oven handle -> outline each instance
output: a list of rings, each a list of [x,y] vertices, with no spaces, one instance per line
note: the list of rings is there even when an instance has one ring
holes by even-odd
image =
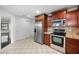
[[[65,36],[54,35],[50,35],[53,36],[65,38]]]

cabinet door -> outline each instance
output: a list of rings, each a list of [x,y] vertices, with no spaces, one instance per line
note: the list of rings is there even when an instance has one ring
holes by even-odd
[[[43,21],[44,17],[42,14],[41,16],[35,17],[35,21]]]
[[[49,46],[50,46],[50,34],[44,34],[44,43]]]
[[[57,16],[58,19],[62,19],[66,17],[65,16],[66,12],[64,11],[62,11],[58,13]]]
[[[47,26],[50,27],[51,27],[51,22],[52,18],[50,17],[48,17],[47,20]]]
[[[52,17],[54,20],[57,19],[57,14],[54,14]]]
[[[56,12],[53,16],[53,19],[61,19],[65,18],[66,12],[67,11],[58,11],[60,12]]]
[[[78,27],[79,25],[79,11],[77,12],[78,18]]]
[[[79,54],[79,40],[78,39],[66,38],[66,53],[71,54]]]
[[[66,15],[66,22],[67,26],[77,26],[77,12],[75,11],[73,12],[68,12]]]

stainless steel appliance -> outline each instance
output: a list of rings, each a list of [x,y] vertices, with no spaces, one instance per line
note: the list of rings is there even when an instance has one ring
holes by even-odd
[[[38,43],[43,44],[43,33],[42,22],[35,22],[34,33],[34,37],[35,37],[34,41]]]
[[[65,38],[66,32],[65,31],[65,27],[66,23],[65,25],[65,19],[59,19],[57,20],[53,20],[52,23],[52,28],[53,32],[51,34],[51,47],[55,49],[64,53],[65,53]]]
[[[66,34],[65,29],[54,29],[54,31],[51,35],[51,42],[52,40],[51,47],[53,48],[64,53],[65,53],[65,36]]]
[[[65,19],[59,19],[57,20],[52,20],[52,25],[53,27],[60,26],[65,26]]]

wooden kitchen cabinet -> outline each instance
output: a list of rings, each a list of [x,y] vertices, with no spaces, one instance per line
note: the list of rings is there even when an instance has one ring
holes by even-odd
[[[36,17],[35,15],[35,19],[36,23],[38,21],[43,21],[44,19],[44,15],[37,15]]]
[[[79,54],[79,40],[78,39],[66,38],[66,53],[69,54]]]
[[[53,20],[55,20],[64,19],[66,14],[66,11],[59,11],[55,12],[52,16]]]
[[[44,34],[44,44],[46,44],[46,45],[50,46],[50,34]]]
[[[49,15],[47,18],[47,27],[51,27],[52,19],[51,15],[50,17]]]
[[[69,26],[77,26],[78,24],[78,20],[77,16],[78,18],[77,11],[73,11],[71,12],[67,12],[66,17],[66,25]]]
[[[78,17],[78,27],[79,25],[79,9],[77,13]]]

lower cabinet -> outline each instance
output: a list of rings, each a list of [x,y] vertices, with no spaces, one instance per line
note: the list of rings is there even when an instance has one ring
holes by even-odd
[[[78,39],[66,38],[66,53],[69,54],[79,54],[79,40]]]
[[[46,44],[46,45],[50,46],[50,34],[44,34],[44,44]]]

